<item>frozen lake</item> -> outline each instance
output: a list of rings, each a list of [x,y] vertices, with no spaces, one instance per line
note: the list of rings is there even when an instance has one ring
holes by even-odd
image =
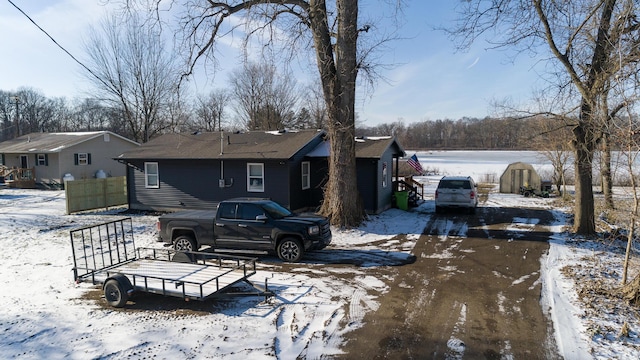
[[[509,164],[516,162],[523,162],[531,164],[542,177],[546,177],[547,174],[551,175],[552,167],[549,161],[541,154],[535,151],[415,151],[407,150],[407,157],[416,154],[423,168],[431,173],[434,172],[439,175],[471,175],[476,181],[489,182],[498,182],[500,177]]]

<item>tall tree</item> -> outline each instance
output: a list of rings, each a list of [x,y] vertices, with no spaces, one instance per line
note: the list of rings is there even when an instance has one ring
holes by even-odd
[[[234,71],[230,77],[231,90],[234,96],[236,110],[242,124],[249,130],[277,130],[292,127],[294,120],[289,114],[294,111],[299,99],[296,81],[289,73],[280,74],[275,67],[264,62],[259,63],[249,62],[242,67]]]
[[[40,91],[30,88],[22,87],[15,93],[13,102],[18,101],[19,103],[17,107],[18,112],[17,116],[18,122],[19,135],[23,135],[32,132],[42,132],[55,131],[60,128],[60,123],[66,115],[66,101],[62,98],[48,98]]]
[[[194,121],[196,126],[200,129],[207,132],[216,131],[222,131],[223,120],[225,116],[225,111],[230,101],[231,97],[229,92],[223,89],[217,89],[212,91],[207,95],[200,95],[196,97],[195,112],[195,117]]]
[[[357,226],[363,220],[365,212],[357,189],[355,151],[355,112],[356,78],[360,68],[366,73],[373,73],[371,65],[361,56],[371,56],[372,51],[358,51],[358,40],[361,33],[369,30],[371,26],[358,27],[358,0],[256,0],[228,1],[190,1],[183,4],[184,12],[179,15],[182,24],[181,32],[186,40],[186,47],[191,55],[189,61],[193,69],[198,60],[214,57],[217,43],[224,37],[243,26],[247,29],[247,38],[258,39],[270,47],[283,38],[283,34],[288,34],[286,48],[299,50],[313,49],[327,110],[327,125],[330,144],[329,178],[320,212],[329,217],[335,226]],[[154,14],[160,14],[163,1],[159,0],[146,2],[138,0],[151,5]],[[179,1],[167,0],[169,4],[178,6]],[[126,0],[126,4],[130,7],[134,0]],[[302,41],[307,42],[301,46],[296,46]]]
[[[308,86],[304,92],[305,96],[303,100],[304,106],[310,118],[307,128],[322,129],[326,128],[327,118],[327,113],[326,102],[323,96],[322,88],[319,83],[314,83]]]
[[[15,127],[16,107],[16,101],[15,96],[13,93],[0,90],[0,121],[1,119],[0,128],[0,141],[8,140],[14,138],[16,133]]]
[[[539,52],[546,48],[553,68],[557,71],[559,89],[569,83],[575,88],[577,95],[577,121],[573,129],[573,142],[576,179],[576,189],[574,231],[581,234],[591,234],[595,232],[592,171],[594,154],[597,148],[602,130],[602,112],[599,106],[599,98],[606,95],[608,81],[620,75],[620,69],[637,60],[638,3],[633,0],[582,0],[578,1],[560,0],[470,0],[462,3],[460,19],[452,32],[460,40],[463,47],[467,46],[488,30],[496,30],[492,41],[496,46],[522,48]],[[625,50],[614,54],[615,49]]]
[[[89,59],[87,63],[93,74],[85,75],[94,85],[99,94],[99,98],[109,106],[119,109],[126,124],[129,136],[139,142],[145,142],[171,125],[170,105],[179,100],[179,73],[177,63],[165,47],[165,42],[159,29],[143,21],[136,14],[130,14],[123,19],[113,16],[106,18],[98,29],[93,28],[84,48]]]

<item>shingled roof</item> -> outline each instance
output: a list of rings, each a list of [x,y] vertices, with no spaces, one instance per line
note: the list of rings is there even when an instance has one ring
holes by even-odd
[[[262,131],[242,132],[214,132],[186,134],[171,133],[160,136],[144,144],[139,148],[123,153],[117,159],[130,160],[142,159],[146,160],[161,159],[288,159],[292,157],[316,137],[324,136],[324,132],[317,130],[301,130],[299,131],[280,131],[266,132]]]
[[[391,147],[395,147],[395,152],[404,157],[405,152],[398,143],[395,138],[388,136],[384,137],[357,137],[355,140],[356,158],[365,158],[378,159]],[[329,142],[328,140],[321,143],[306,156],[310,157],[328,157],[330,152]]]
[[[133,144],[137,143],[114,133],[107,131],[96,131],[92,132],[75,132],[53,133],[32,133],[13,139],[4,141],[0,143],[0,152],[5,153],[56,153],[73,146],[77,145],[95,138],[104,136],[106,134],[126,140]]]

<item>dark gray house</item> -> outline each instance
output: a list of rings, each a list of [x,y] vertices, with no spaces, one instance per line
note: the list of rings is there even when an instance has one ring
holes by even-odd
[[[184,134],[166,134],[121,155],[116,160],[127,164],[127,184],[130,209],[144,210],[214,209],[218,201],[235,197],[263,197],[270,198],[294,210],[317,207],[322,201],[322,188],[327,179],[328,159],[326,132],[317,130],[229,133],[223,132]],[[357,143],[358,182],[367,211],[377,213],[391,206],[393,159],[403,156],[404,152],[393,139],[387,138],[383,140],[362,140]]]
[[[356,139],[356,160],[358,189],[362,198],[363,204],[367,212],[377,214],[393,206],[392,198],[394,190],[393,182],[394,164],[397,170],[398,159],[405,156],[405,152],[394,137],[364,137]],[[329,141],[326,139],[306,156],[313,168],[312,177],[316,183],[325,184],[328,171]],[[312,190],[315,202],[319,204],[322,199],[322,188]]]

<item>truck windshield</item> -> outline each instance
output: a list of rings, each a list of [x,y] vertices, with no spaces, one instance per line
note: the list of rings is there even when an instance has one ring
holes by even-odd
[[[263,203],[263,208],[272,218],[279,219],[292,215],[292,212],[279,204],[274,202]]]

